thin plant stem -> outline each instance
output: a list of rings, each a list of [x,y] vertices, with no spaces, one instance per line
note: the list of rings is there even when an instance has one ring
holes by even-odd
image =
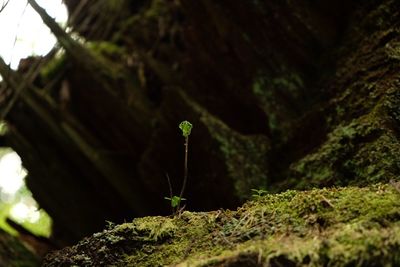
[[[172,186],[168,173],[166,173],[166,176],[168,183],[170,195],[170,201],[173,197],[173,191]],[[171,205],[172,211],[173,215],[175,212],[174,206],[173,208]]]
[[[186,136],[185,139],[185,145],[184,143],[185,149],[184,167],[184,175],[183,182],[179,198],[180,198],[181,201],[186,187],[188,176],[188,152],[189,140],[189,136]],[[179,203],[177,211],[180,207],[180,203]]]

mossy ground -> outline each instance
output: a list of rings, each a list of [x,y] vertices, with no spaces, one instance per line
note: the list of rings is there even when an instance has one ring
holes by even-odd
[[[290,190],[280,194],[260,194],[235,211],[225,210],[193,213],[186,211],[176,217],[148,217],[135,219],[133,222],[111,227],[84,240],[74,247],[68,248],[49,256],[45,266],[68,266],[72,265],[87,266],[235,266],[392,266],[400,264],[400,194],[397,183],[391,184],[378,184],[364,188],[354,187],[323,189],[315,189],[308,191],[298,191]]]

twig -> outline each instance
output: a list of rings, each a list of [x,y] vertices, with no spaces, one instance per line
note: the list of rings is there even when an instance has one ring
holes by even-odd
[[[10,0],[7,0],[5,3],[3,2],[0,8],[0,12],[2,12],[6,7],[9,3]]]
[[[22,82],[15,87],[14,90],[14,94],[6,106],[2,111],[0,115],[0,120],[4,120],[9,112],[11,111],[13,107],[16,103],[23,91],[31,86],[36,78],[39,74],[40,72],[40,67],[42,64],[42,59],[40,59],[40,60],[34,63],[34,64],[29,70]],[[11,76],[11,69],[9,68],[8,73],[8,77],[10,74]],[[10,80],[7,76],[6,82]],[[12,88],[12,87],[9,83],[8,85]],[[0,63],[3,64],[3,62]]]
[[[334,208],[334,206],[325,196],[321,195],[322,200],[332,208]]]

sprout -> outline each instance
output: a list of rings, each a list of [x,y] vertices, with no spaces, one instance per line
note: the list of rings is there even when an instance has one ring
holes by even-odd
[[[179,125],[179,127],[182,131],[182,135],[186,138],[190,135],[191,131],[191,130],[193,126],[190,122],[186,121],[182,121]]]
[[[170,196],[169,198],[165,197],[165,199],[170,201],[172,209],[173,214],[175,215],[181,213],[185,206],[181,207],[181,201],[186,200],[183,196],[183,195],[185,191],[188,178],[188,154],[189,140],[189,136],[191,132],[193,126],[190,122],[186,121],[182,121],[179,125],[179,127],[182,131],[182,134],[185,139],[185,143],[184,144],[185,148],[184,169],[184,173],[183,182],[179,196],[173,195],[173,192],[170,180],[168,174],[166,175],[167,177],[169,187],[170,191]]]

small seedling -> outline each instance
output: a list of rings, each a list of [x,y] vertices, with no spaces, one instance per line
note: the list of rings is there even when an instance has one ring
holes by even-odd
[[[172,208],[176,208],[180,206],[180,202],[187,199],[183,198],[181,198],[177,196],[172,196],[172,198],[165,197],[165,199],[170,201],[171,202],[171,206]]]
[[[185,138],[185,142],[184,144],[185,148],[184,167],[184,171],[183,182],[179,196],[173,195],[173,192],[170,180],[168,174],[167,176],[170,192],[170,197],[165,197],[165,199],[170,201],[173,214],[176,214],[181,212],[184,208],[184,207],[185,206],[181,207],[181,202],[187,199],[183,198],[183,197],[186,187],[188,176],[188,154],[189,140],[189,136],[193,127],[193,126],[190,122],[186,121],[182,121],[179,125],[179,129],[181,129],[183,137]]]
[[[263,189],[251,189],[251,191],[255,192],[252,195],[252,197],[256,199],[260,197],[264,196],[268,194],[268,191],[267,191]]]

